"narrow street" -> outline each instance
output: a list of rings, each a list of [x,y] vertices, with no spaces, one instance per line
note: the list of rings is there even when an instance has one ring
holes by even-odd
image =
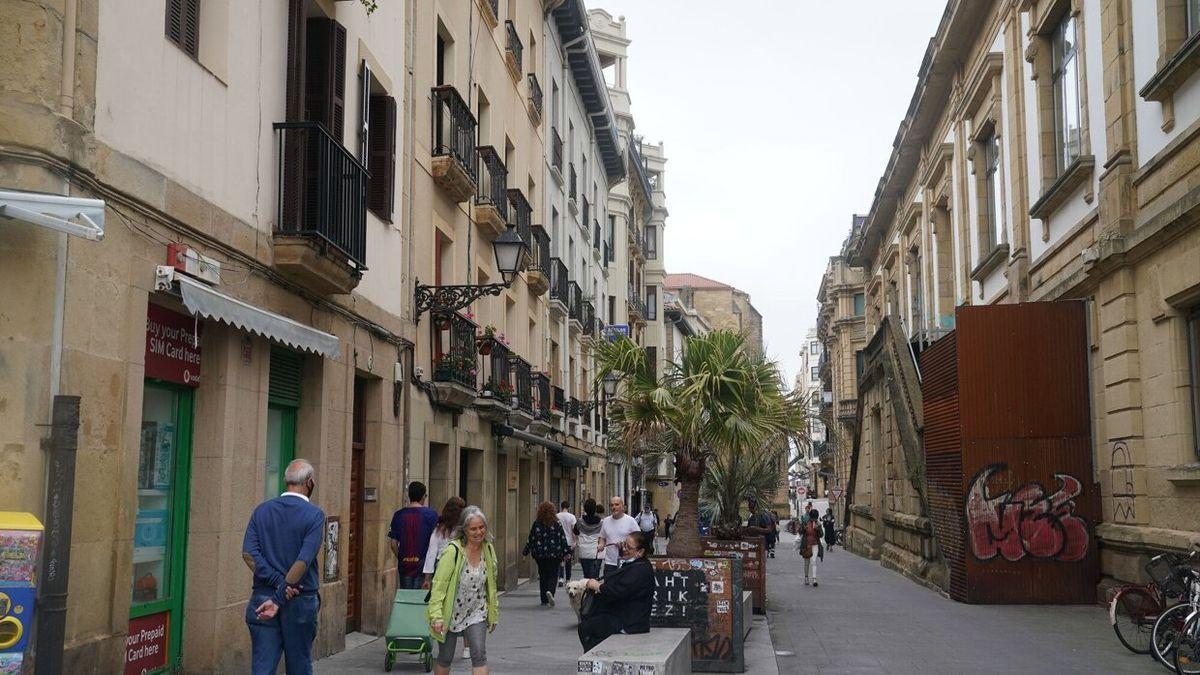
[[[1126,652],[1113,634],[1104,609],[1098,606],[1022,606],[970,605],[954,602],[871,561],[838,548],[828,552],[818,568],[819,587],[803,586],[803,560],[792,550],[793,537],[785,534],[774,560],[768,560],[769,617],[780,673],[1063,673],[1145,673],[1164,672],[1147,657]]]

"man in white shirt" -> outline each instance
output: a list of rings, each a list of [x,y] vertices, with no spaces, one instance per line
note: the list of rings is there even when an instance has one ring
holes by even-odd
[[[556,515],[566,536],[570,551],[563,563],[560,572],[560,577],[558,583],[560,587],[571,580],[571,573],[574,562],[574,552],[576,544],[576,537],[574,530],[577,520],[575,516],[570,512],[570,503],[565,500],[560,503],[560,511]]]
[[[657,518],[652,512],[650,504],[645,504],[643,510],[636,519],[638,525],[642,531],[653,535],[657,528]]]
[[[604,551],[604,571],[605,577],[619,568],[620,544],[632,533],[640,530],[637,520],[625,513],[624,499],[619,496],[613,496],[610,501],[610,508],[612,515],[605,517],[601,524],[601,532],[598,544]]]

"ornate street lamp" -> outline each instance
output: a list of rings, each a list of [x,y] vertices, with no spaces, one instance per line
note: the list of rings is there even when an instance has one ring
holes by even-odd
[[[419,321],[421,314],[428,311],[441,314],[455,312],[466,307],[477,299],[488,295],[497,296],[504,290],[510,287],[520,269],[521,258],[528,244],[519,236],[514,226],[509,225],[507,229],[493,244],[497,265],[504,283],[498,284],[471,284],[432,286],[420,284],[418,279],[415,288],[415,320]]]
[[[609,372],[602,380],[602,386],[606,398],[610,399],[615,398],[619,381],[619,377],[614,372]]]

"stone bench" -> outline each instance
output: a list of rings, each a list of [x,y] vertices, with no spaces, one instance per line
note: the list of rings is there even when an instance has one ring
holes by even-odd
[[[578,672],[604,675],[634,673],[638,675],[681,675],[691,673],[691,646],[690,629],[654,628],[648,633],[631,635],[619,634],[611,636],[578,659]]]

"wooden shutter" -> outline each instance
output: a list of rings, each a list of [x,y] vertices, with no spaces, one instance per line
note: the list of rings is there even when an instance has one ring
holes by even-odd
[[[305,103],[306,19],[306,10],[307,0],[288,0],[288,29],[286,51],[287,70],[286,87],[286,120],[291,121],[301,121],[305,119]]]
[[[305,106],[307,119],[321,123],[336,141],[342,143],[344,126],[346,35],[345,28],[332,19],[321,17],[307,20],[306,39]]]
[[[277,346],[272,346],[270,354],[269,385],[268,393],[269,402],[298,408],[300,401],[304,357],[296,352]]]
[[[369,153],[367,160],[367,167],[370,173],[368,184],[368,208],[382,219],[391,222],[394,204],[395,165],[395,140],[397,109],[396,99],[385,95],[372,95],[370,99],[370,117],[369,126],[371,138],[368,143]]]
[[[167,38],[176,44],[188,54],[194,58],[198,57],[198,47],[200,15],[200,0],[166,0],[165,33]]]
[[[359,129],[359,159],[365,165],[369,165],[371,102],[371,89],[372,75],[370,67],[366,60],[362,60],[360,74],[360,106]]]

